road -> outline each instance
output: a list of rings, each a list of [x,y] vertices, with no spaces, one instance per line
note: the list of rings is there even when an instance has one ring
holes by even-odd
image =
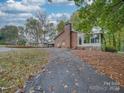
[[[0,47],[0,52],[8,52],[6,51],[16,50],[13,48],[12,50],[12,48]]]
[[[46,49],[50,54],[49,62],[44,71],[35,77],[28,81],[27,81],[25,86],[24,93],[124,93],[124,88],[120,87],[117,83],[101,73],[99,73],[89,65],[84,62],[83,62],[77,57],[76,57],[72,54],[71,53],[69,49],[59,49],[53,48],[51,49]]]

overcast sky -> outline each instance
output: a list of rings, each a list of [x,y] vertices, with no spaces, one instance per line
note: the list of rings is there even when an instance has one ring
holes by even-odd
[[[37,10],[38,12],[39,10],[47,13],[49,21],[50,20],[56,21],[58,19],[64,18],[69,19],[70,15],[75,11],[76,11],[77,7],[75,6],[73,1],[63,0],[51,0],[54,2],[52,3],[48,3],[47,0],[0,0],[0,27],[6,25],[22,25],[24,24],[26,19],[30,17],[34,17]]]

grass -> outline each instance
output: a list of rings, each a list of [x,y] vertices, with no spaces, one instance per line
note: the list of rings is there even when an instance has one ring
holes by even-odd
[[[124,57],[124,52],[118,52],[118,56],[119,55]]]
[[[6,52],[0,53],[0,87],[4,87],[5,88],[13,86],[15,86],[15,88],[19,87],[23,87],[24,83],[30,76],[30,75],[34,75],[43,70],[41,69],[43,65],[47,63],[47,52],[46,54],[45,50],[37,49],[18,49],[18,50]],[[11,91],[14,91],[14,89],[10,90],[6,90],[6,92],[4,93],[15,93]]]

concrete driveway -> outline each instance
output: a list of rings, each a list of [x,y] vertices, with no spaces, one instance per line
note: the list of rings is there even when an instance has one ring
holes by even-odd
[[[76,57],[72,54],[71,54],[70,50],[66,49],[60,49],[52,48],[50,49],[45,49],[49,52],[50,56],[48,65],[46,66],[44,71],[35,77],[31,80],[27,81],[25,86],[24,93],[124,93],[124,88],[120,87],[117,83],[109,78],[103,74],[97,73],[98,72],[89,65],[84,62],[83,62],[77,57]]]
[[[15,50],[15,49],[3,47],[0,47],[0,52],[7,52],[8,51]]]

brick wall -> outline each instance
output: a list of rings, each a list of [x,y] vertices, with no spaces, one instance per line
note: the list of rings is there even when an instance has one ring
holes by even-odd
[[[55,45],[53,46],[60,48],[73,48],[73,49],[77,48],[77,32],[75,32],[71,31],[71,24],[67,24],[66,26],[65,24],[64,31],[59,34],[55,39]]]
[[[77,33],[72,31],[71,34],[71,48],[75,49],[76,47],[77,49]]]
[[[71,26],[72,25],[69,24],[65,25],[64,30],[64,31],[59,34],[55,39],[55,47],[69,48],[70,48],[70,36],[71,30]]]

